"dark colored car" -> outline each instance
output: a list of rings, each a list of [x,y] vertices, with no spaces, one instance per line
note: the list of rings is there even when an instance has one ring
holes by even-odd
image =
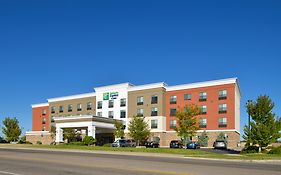
[[[178,140],[172,140],[170,143],[170,148],[183,148],[183,144],[182,141]]]
[[[144,142],[146,143],[144,144],[146,148],[159,148],[159,143],[158,142],[150,141],[146,141],[148,142]]]
[[[199,149],[200,147],[198,143],[194,142],[189,142],[188,144],[187,142],[186,149]]]
[[[136,142],[134,140],[130,139],[126,140],[128,144],[129,147],[136,147]]]
[[[213,145],[214,149],[227,149],[227,143],[224,141],[215,141]]]
[[[117,141],[113,142],[111,146],[114,147],[129,147],[129,146],[128,142],[124,139],[118,139],[120,140],[115,140]]]

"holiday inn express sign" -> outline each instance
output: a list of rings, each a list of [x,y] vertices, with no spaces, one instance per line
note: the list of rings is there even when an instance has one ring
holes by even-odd
[[[103,93],[103,100],[116,99],[118,96],[118,92],[111,92],[109,93],[108,91],[107,93]]]

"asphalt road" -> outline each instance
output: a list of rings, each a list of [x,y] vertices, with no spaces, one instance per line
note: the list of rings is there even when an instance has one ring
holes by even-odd
[[[252,175],[281,175],[281,168],[280,163],[276,164],[245,162],[219,161],[217,160],[203,160],[184,158],[153,157],[143,156],[124,155],[93,153],[85,153],[53,151],[34,150],[14,149],[0,148],[0,175],[75,175],[89,175],[109,175],[113,174],[118,175],[144,175],[159,174],[188,175],[192,174],[197,175]]]

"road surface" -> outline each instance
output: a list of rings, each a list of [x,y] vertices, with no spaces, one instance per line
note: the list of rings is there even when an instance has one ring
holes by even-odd
[[[202,160],[185,158],[157,157],[140,156],[132,155],[118,155],[114,154],[92,153],[70,152],[39,150],[12,149],[0,148],[0,175],[80,175],[135,175],[158,175],[162,174],[169,175],[169,174],[176,175],[245,175],[281,175],[281,168],[280,163],[274,164],[263,163],[241,162],[210,160]]]

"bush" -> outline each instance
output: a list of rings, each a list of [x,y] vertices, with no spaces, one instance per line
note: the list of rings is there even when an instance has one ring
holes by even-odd
[[[275,148],[273,148],[267,153],[269,154],[281,154],[281,146]]]
[[[86,144],[83,142],[71,142],[66,144],[67,145],[71,145],[84,146]]]
[[[96,143],[96,139],[95,139],[91,136],[85,136],[83,140],[83,142],[84,144],[90,146],[88,145],[92,145]]]
[[[247,146],[249,147],[245,147],[241,152],[242,153],[258,153],[259,149],[257,146]]]
[[[103,147],[111,147],[111,143],[105,143],[107,144],[103,144]]]
[[[42,145],[42,142],[40,141],[35,142],[39,145]]]

